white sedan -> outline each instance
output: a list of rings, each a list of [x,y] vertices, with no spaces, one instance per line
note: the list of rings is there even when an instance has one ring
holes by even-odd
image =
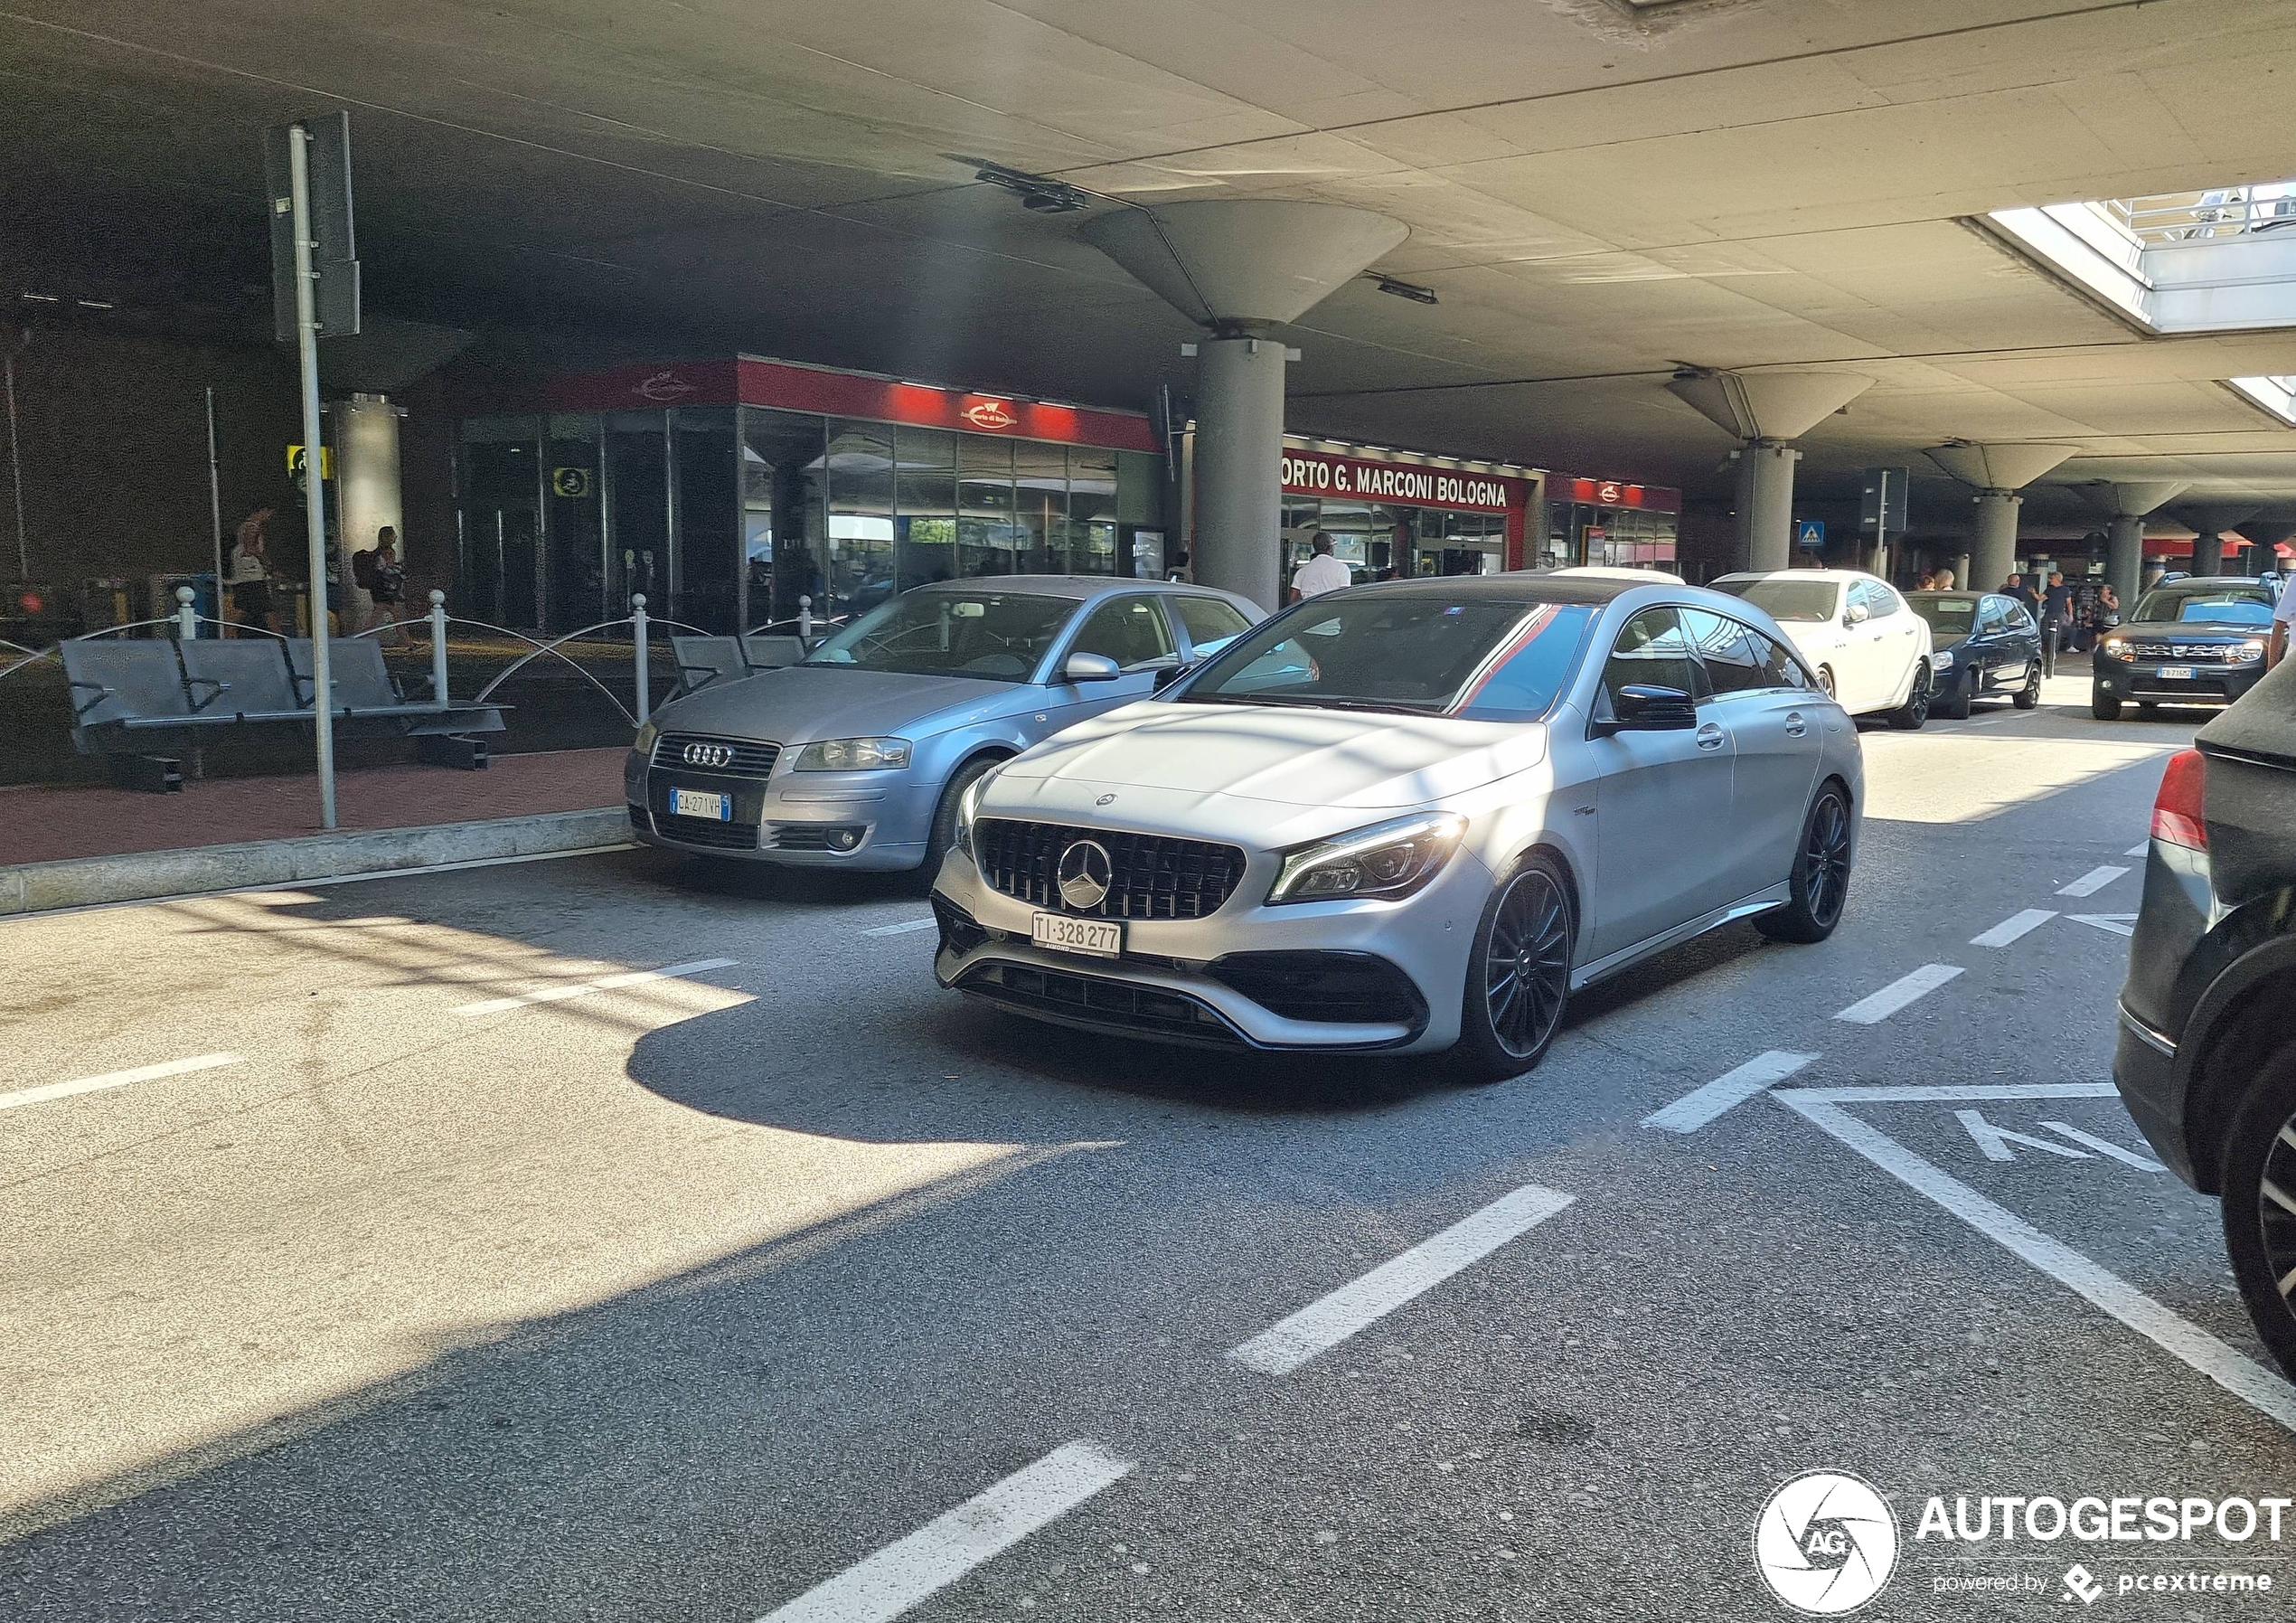
[[[1856,571],[1797,569],[1728,575],[1711,582],[1712,589],[1743,599],[1769,613],[1815,673],[1821,685],[1853,715],[1883,714],[1893,727],[1916,731],[1927,721],[1934,684],[1934,662],[1929,625],[1888,582]]]
[[[1059,1024],[1204,1045],[1279,1050],[1426,1052],[1454,1047],[1463,1074],[1490,1080],[1529,1071],[1548,1046],[1571,993],[1705,930],[1744,918],[1779,939],[1812,943],[1832,931],[1847,899],[1863,794],[1856,729],[1756,608],[1694,587],[1559,575],[1512,574],[1391,582],[1322,595],[1262,623],[1154,698],[1072,728],[999,767],[967,793],[934,893],[941,984],[1012,1011]]]

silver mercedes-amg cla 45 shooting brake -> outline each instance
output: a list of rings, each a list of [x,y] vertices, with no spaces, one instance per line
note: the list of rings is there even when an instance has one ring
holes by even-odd
[[[1862,758],[1855,728],[1761,610],[1737,599],[1675,583],[1517,574],[1412,580],[1344,590],[1298,604],[1255,627],[1147,699],[1071,728],[1002,764],[965,791],[935,891],[940,983],[1010,1010],[1068,1025],[1236,1049],[1422,1052],[1454,1048],[1465,1073],[1490,1080],[1528,1071],[1549,1046],[1571,993],[1699,933],[1743,917],[1783,941],[1821,941],[1840,920],[1861,826]]]

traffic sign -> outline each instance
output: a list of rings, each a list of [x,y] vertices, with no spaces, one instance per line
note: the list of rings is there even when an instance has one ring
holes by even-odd
[[[355,253],[347,112],[340,110],[299,121],[306,135],[311,278],[318,336],[356,335],[361,330],[360,266]],[[298,341],[295,230],[290,126],[278,126],[265,131],[265,159],[270,215],[276,337],[284,344]]]
[[[289,444],[287,448],[287,468],[289,477],[299,485],[307,469],[307,453],[305,446],[298,444]],[[323,445],[321,448],[321,470],[323,479],[332,480],[335,477],[333,447]]]
[[[551,493],[560,498],[582,498],[591,495],[592,477],[590,468],[577,467],[562,467],[550,469]]]
[[[1796,523],[1796,544],[1802,550],[1821,550],[1825,544],[1825,526],[1822,521],[1801,520]]]

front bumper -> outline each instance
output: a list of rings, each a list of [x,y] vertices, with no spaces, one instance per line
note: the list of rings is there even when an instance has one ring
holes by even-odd
[[[2180,665],[2150,661],[2122,662],[2099,654],[2094,657],[2094,689],[2095,696],[2130,703],[2204,706],[2227,705],[2243,696],[2262,676],[2263,668],[2262,661],[2241,664],[2196,663]],[[2161,675],[2163,669],[2190,669],[2190,677]]]
[[[993,889],[961,850],[945,859],[933,898],[941,936],[934,969],[939,984],[1014,1012],[1063,1025],[1200,1046],[1278,1051],[1422,1052],[1447,1048],[1457,1041],[1467,962],[1493,877],[1471,853],[1462,850],[1427,888],[1401,901],[1337,901],[1266,907],[1268,873],[1256,858],[1228,902],[1201,920],[1128,920],[1122,958],[1105,959],[1049,950],[1031,944],[1034,906]]]
[[[666,849],[784,865],[877,871],[915,870],[925,861],[940,787],[903,772],[796,773],[779,764],[765,778],[714,772],[650,763],[633,750],[625,760],[625,794],[633,835],[643,843]],[[677,816],[670,811],[672,791],[678,788],[732,796],[732,819],[723,822]]]

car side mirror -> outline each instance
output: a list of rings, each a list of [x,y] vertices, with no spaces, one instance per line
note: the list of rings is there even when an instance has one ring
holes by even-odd
[[[1183,662],[1177,662],[1156,670],[1153,679],[1153,691],[1161,693],[1182,676],[1194,669],[1202,661],[1199,659]]]
[[[1614,694],[1614,721],[1598,725],[1604,734],[1633,731],[1690,731],[1697,726],[1695,703],[1690,694],[1680,689],[1639,684],[1623,686]]]
[[[1109,656],[1078,651],[1068,656],[1061,672],[1062,679],[1068,684],[1087,684],[1118,680],[1123,674],[1117,663]]]
[[[1851,603],[1846,610],[1843,618],[1844,626],[1854,626],[1864,623],[1870,618],[1870,611],[1863,603]]]

